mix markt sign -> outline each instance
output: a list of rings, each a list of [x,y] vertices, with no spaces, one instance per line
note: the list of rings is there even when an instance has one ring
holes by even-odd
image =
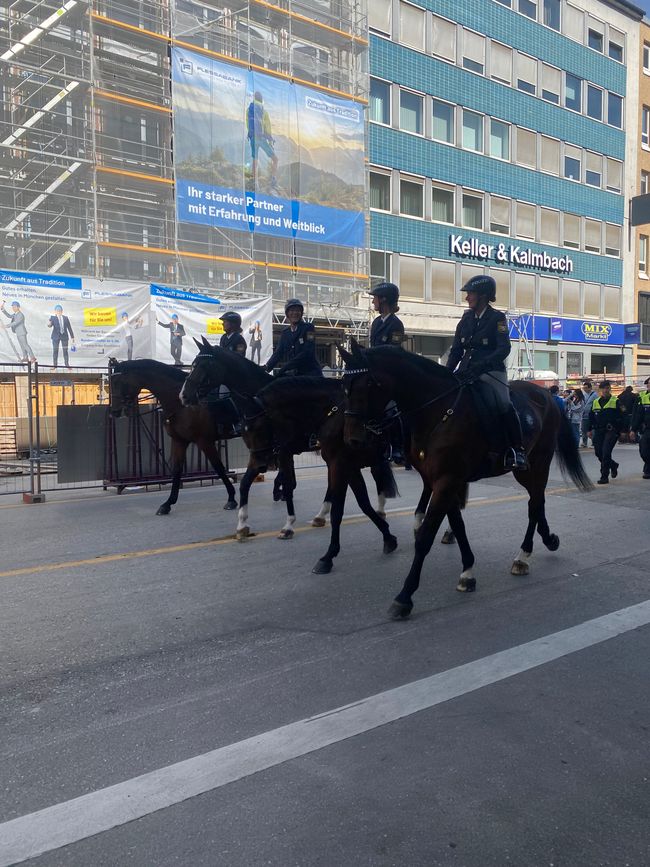
[[[525,334],[529,340],[548,341],[552,343],[563,343],[589,345],[622,346],[640,343],[640,327],[638,323],[629,324],[605,322],[598,322],[560,317],[551,317],[527,314],[510,320],[510,335],[514,340],[517,336]]]
[[[524,246],[504,243],[490,244],[482,242],[475,238],[467,238],[461,234],[451,234],[449,238],[449,251],[451,255],[483,262],[492,261],[498,264],[530,267],[535,269],[563,274],[571,274],[573,270],[573,260],[568,256],[557,256],[549,254],[546,250],[538,252]]]

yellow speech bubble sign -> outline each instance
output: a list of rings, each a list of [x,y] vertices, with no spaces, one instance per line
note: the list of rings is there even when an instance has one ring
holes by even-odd
[[[112,307],[99,307],[95,308],[84,308],[84,326],[116,326],[117,322],[117,315],[116,308]]]
[[[223,323],[220,319],[212,318],[207,320],[206,327],[207,325],[207,334],[211,334],[215,335],[224,333]]]

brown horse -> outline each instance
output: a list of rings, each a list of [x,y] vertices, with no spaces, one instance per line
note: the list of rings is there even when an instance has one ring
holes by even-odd
[[[226,488],[229,497],[223,509],[232,510],[237,508],[235,489],[220,458],[215,441],[232,436],[232,425],[238,421],[236,409],[229,400],[218,401],[214,406],[202,404],[189,407],[183,406],[178,394],[188,375],[177,367],[147,359],[121,362],[109,359],[110,411],[115,416],[136,411],[139,393],[143,390],[151,391],[161,405],[165,419],[165,428],[172,441],[171,459],[172,469],[172,485],[169,497],[157,510],[156,515],[168,515],[178,498],[186,452],[190,443],[195,443],[205,455]]]
[[[416,536],[415,555],[402,589],[393,602],[389,612],[394,619],[408,617],[413,607],[412,597],[419,585],[422,566],[446,513],[457,515],[466,494],[468,483],[480,478],[504,474],[505,470],[491,458],[491,445],[482,433],[482,422],[477,413],[471,387],[461,385],[450,370],[434,362],[396,347],[381,347],[364,350],[354,340],[352,353],[342,352],[347,365],[343,383],[346,396],[345,441],[358,446],[374,435],[388,400],[394,400],[411,427],[411,461],[432,493],[423,522]],[[536,528],[549,551],[557,550],[560,538],[551,533],[545,515],[545,494],[552,458],[556,453],[562,469],[580,490],[590,490],[592,485],[585,471],[568,421],[549,392],[531,383],[515,381],[512,385],[513,401],[522,418],[529,469],[514,471],[515,479],[528,491],[528,525],[521,548],[512,566],[512,574],[527,575]],[[476,582],[472,574],[474,556],[463,538],[461,548],[464,566],[457,590],[474,591]]]

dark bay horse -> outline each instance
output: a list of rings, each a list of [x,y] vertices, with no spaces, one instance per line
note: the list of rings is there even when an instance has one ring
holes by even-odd
[[[188,407],[183,406],[178,395],[187,374],[177,367],[148,359],[118,362],[111,358],[109,367],[110,399],[110,410],[115,416],[136,411],[139,393],[143,390],[150,391],[162,406],[165,428],[171,439],[172,486],[169,497],[157,510],[156,515],[169,515],[172,506],[177,502],[186,452],[190,443],[195,443],[205,455],[226,488],[229,497],[223,509],[232,510],[237,508],[235,489],[221,461],[215,440],[231,435],[232,424],[238,419],[230,401],[220,401],[211,407],[203,405]]]
[[[472,572],[474,558],[463,530],[458,534],[458,510],[466,496],[468,483],[481,478],[503,474],[505,470],[491,462],[487,438],[483,434],[470,388],[461,386],[452,372],[439,364],[396,347],[381,347],[365,350],[353,341],[353,353],[343,352],[347,367],[343,382],[346,395],[345,428],[346,443],[357,444],[365,442],[389,400],[393,400],[408,420],[412,433],[410,460],[432,492],[424,520],[416,536],[415,555],[402,589],[393,602],[389,613],[396,619],[408,617],[413,607],[412,597],[419,585],[422,566],[446,512],[455,518],[452,527],[460,543],[463,567],[458,589],[463,591],[474,590],[476,585]],[[545,494],[552,458],[556,453],[563,472],[584,492],[593,488],[584,468],[568,421],[549,392],[531,383],[512,382],[513,399],[524,420],[524,438],[530,469],[514,471],[515,478],[528,492],[528,524],[521,548],[512,565],[512,574],[528,574],[535,530],[539,532],[545,546],[554,552],[559,546],[559,538],[550,532],[545,513]]]

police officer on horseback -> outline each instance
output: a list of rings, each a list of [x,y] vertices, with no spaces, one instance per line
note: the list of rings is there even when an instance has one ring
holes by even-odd
[[[388,282],[382,282],[368,292],[373,297],[373,307],[379,314],[372,323],[369,343],[370,347],[375,347],[388,345],[399,346],[403,343],[405,336],[403,322],[395,315],[398,310],[399,288],[395,284]]]
[[[236,352],[245,357],[247,349],[247,345],[245,339],[242,335],[242,321],[239,313],[232,311],[228,311],[219,318],[223,323],[224,333],[220,340],[219,346],[224,349]]]
[[[282,332],[277,347],[265,365],[267,371],[273,370],[279,362],[282,365],[277,373],[278,376],[289,375],[301,375],[322,376],[322,370],[316,358],[315,347],[315,331],[313,323],[303,321],[304,307],[301,301],[295,298],[287,301],[285,305],[285,315],[289,324]]]
[[[475,275],[464,285],[463,292],[467,293],[468,310],[464,313],[457,327],[446,366],[454,371],[462,384],[476,383],[483,393],[491,398],[490,404],[495,404],[501,418],[508,443],[504,464],[505,469],[527,470],[528,465],[519,418],[510,398],[510,392],[504,363],[511,350],[507,320],[504,313],[493,308],[489,303],[496,300],[496,284],[493,278],[487,275]]]

